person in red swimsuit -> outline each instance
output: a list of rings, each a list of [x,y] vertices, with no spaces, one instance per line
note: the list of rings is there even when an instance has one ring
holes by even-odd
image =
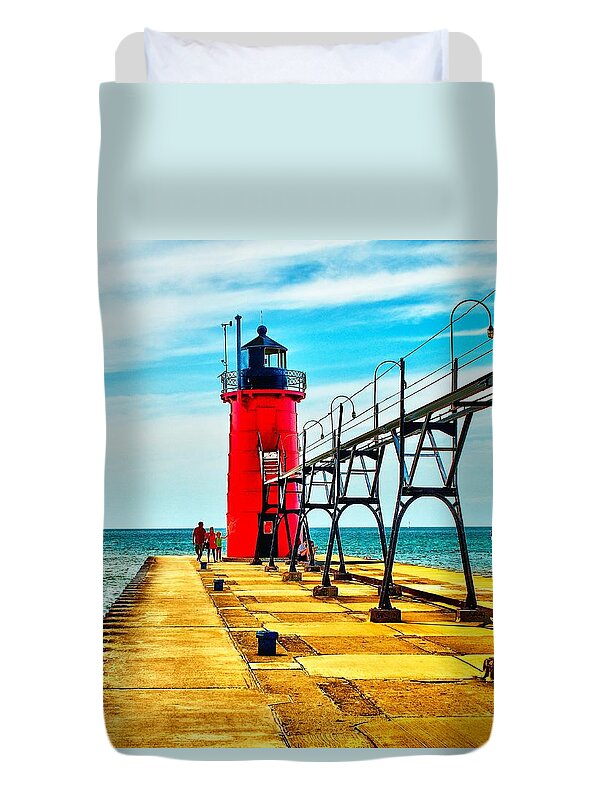
[[[214,563],[217,559],[217,550],[216,535],[213,527],[210,527],[208,537],[208,562],[211,553]]]
[[[197,558],[200,562],[203,553],[204,545],[206,537],[206,529],[205,529],[202,521],[200,521],[197,526],[193,531],[192,537],[193,543]]]

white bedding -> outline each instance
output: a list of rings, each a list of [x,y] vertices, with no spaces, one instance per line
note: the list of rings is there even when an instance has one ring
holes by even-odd
[[[257,46],[217,41],[203,42],[145,28],[144,43],[148,81],[170,83],[314,83],[326,84],[347,83],[426,83],[446,80],[448,59],[447,32],[443,30],[400,37],[376,43],[313,44]]]
[[[415,36],[420,34],[398,32],[390,33],[242,33],[188,32],[172,34],[195,42],[222,43],[254,47],[283,46],[301,45],[306,46],[321,46],[349,44],[371,44],[388,42],[403,37]],[[448,57],[444,79],[451,82],[479,82],[482,75],[480,50],[472,38],[465,34],[457,32],[449,32],[447,37],[448,45]],[[144,52],[144,32],[136,32],[127,36],[118,46],[115,58],[115,78],[118,83],[139,83],[147,81],[146,63]]]

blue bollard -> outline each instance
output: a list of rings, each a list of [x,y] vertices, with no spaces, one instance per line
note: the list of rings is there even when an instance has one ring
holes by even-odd
[[[207,565],[206,562],[202,561],[200,561],[200,570],[205,570],[207,569]]]
[[[258,648],[258,655],[265,656],[276,656],[276,645],[278,638],[278,633],[270,630],[260,630],[256,633]]]
[[[223,591],[224,581],[224,579],[217,579],[215,578],[213,582],[213,590],[216,591]]]

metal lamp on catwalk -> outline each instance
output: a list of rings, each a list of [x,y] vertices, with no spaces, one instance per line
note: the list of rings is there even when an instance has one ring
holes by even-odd
[[[292,469],[299,464],[297,405],[305,397],[306,381],[305,373],[287,368],[287,348],[269,337],[267,327],[261,324],[257,329],[257,337],[241,346],[241,317],[236,315],[236,338],[237,368],[235,372],[226,371],[221,375],[222,385],[221,399],[230,406],[227,496],[227,558],[246,559],[269,557],[274,542],[273,556],[287,557],[297,529],[297,513],[285,515],[286,523],[280,535],[273,536],[273,521],[277,515],[278,488],[269,483],[279,472]],[[299,490],[289,486],[283,502],[288,511],[299,511]]]

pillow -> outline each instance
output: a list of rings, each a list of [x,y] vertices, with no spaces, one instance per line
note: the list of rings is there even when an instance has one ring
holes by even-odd
[[[188,41],[170,34],[144,29],[144,39],[148,81],[157,82],[248,83],[390,83],[443,81],[447,79],[447,31],[418,34],[373,44],[245,46],[222,42]]]

